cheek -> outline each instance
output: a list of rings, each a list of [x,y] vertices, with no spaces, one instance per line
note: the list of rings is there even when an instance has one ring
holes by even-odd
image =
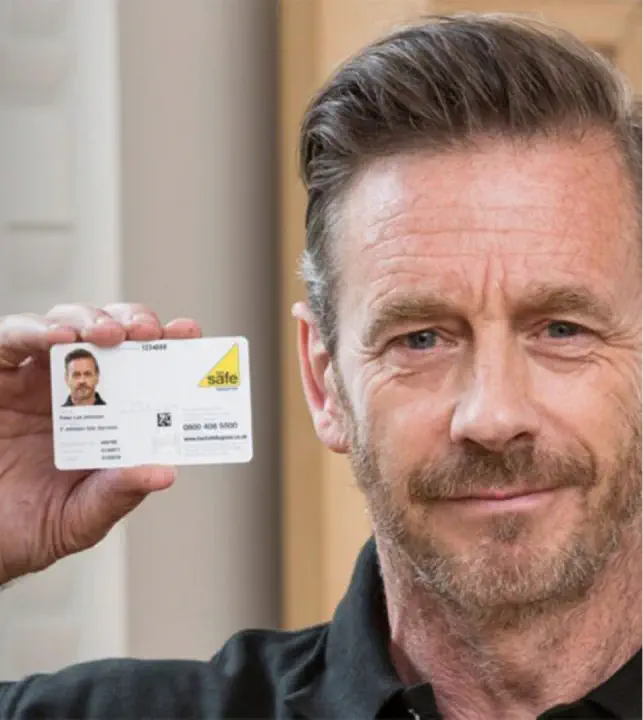
[[[532,374],[532,393],[541,415],[554,432],[562,437],[575,437],[598,458],[607,458],[622,449],[624,439],[640,426],[640,371],[635,358],[631,357],[615,362],[604,358],[596,362],[589,362],[574,373],[553,373],[536,368]]]
[[[405,380],[392,373],[380,373],[367,377],[362,385],[362,405],[359,417],[361,427],[366,428],[368,445],[377,453],[381,470],[385,475],[401,473],[425,464],[440,454],[448,443],[450,411],[447,404],[441,402],[438,396],[408,385]]]

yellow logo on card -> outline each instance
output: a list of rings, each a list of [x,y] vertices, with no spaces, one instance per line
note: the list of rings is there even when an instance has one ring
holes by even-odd
[[[203,378],[199,383],[199,387],[207,388],[230,389],[236,388],[240,386],[240,372],[239,347],[236,343],[215,365]]]

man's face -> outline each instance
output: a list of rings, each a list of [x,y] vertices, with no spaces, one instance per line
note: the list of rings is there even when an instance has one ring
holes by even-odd
[[[79,358],[71,361],[69,364],[66,375],[66,381],[69,387],[73,404],[78,405],[86,404],[93,401],[96,388],[99,378],[95,363],[91,358]]]
[[[366,495],[378,538],[411,563],[420,579],[440,595],[472,610],[583,596],[618,543],[623,528],[640,513],[640,411],[641,269],[635,217],[617,155],[601,137],[588,137],[580,143],[549,140],[518,147],[497,141],[472,152],[391,157],[369,167],[348,194],[338,229],[339,284],[337,373],[340,401],[348,416],[351,456],[356,476]]]

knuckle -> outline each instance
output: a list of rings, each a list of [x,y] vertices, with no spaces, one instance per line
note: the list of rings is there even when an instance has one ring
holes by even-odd
[[[78,308],[79,306],[71,304],[64,304],[60,303],[53,306],[47,313],[47,315],[55,315],[72,312]]]
[[[104,306],[103,311],[117,319],[130,319],[135,314],[141,312],[140,308],[143,307],[139,304],[133,303],[120,302],[118,303],[111,303]]]
[[[58,304],[49,310],[46,317],[59,317],[64,316],[82,318],[92,318],[101,313],[100,310],[88,304],[73,304]]]
[[[103,307],[105,312],[129,318],[141,314],[148,315],[155,317],[154,313],[145,305],[141,303],[131,302],[121,302],[117,303],[111,303]]]
[[[6,339],[8,336],[12,335],[17,331],[30,329],[41,324],[46,324],[45,319],[40,316],[29,314],[8,314],[10,315],[0,316],[0,335]]]
[[[10,329],[16,326],[16,319],[20,316],[12,315],[8,315],[4,316],[0,316],[0,334],[6,333]]]
[[[115,312],[120,313],[125,312],[132,308],[133,304],[124,302],[115,302],[113,303],[109,303],[103,306],[103,311],[110,313]]]

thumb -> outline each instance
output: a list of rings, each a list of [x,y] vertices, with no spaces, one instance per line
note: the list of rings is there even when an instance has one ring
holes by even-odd
[[[141,466],[134,468],[113,469],[96,471],[90,475],[74,489],[66,505],[63,526],[68,552],[75,552],[92,546],[104,538],[116,523],[139,505],[148,494],[169,488],[176,479],[176,468],[157,466]]]

